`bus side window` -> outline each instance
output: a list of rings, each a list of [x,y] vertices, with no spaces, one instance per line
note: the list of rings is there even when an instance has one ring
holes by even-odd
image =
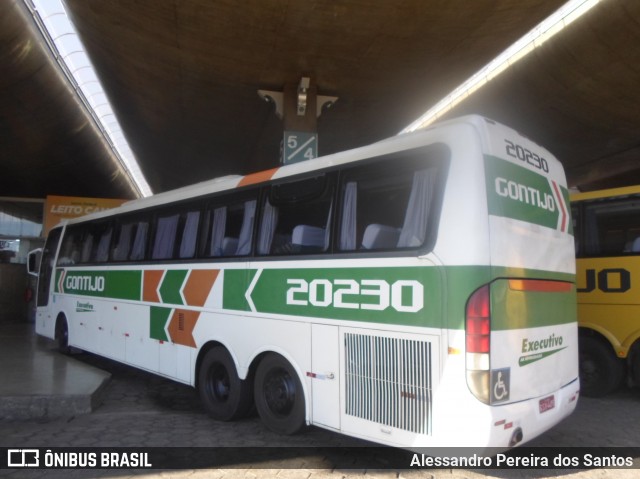
[[[609,201],[601,201],[585,202],[584,209],[584,216],[585,256],[617,256],[627,254],[635,254],[640,252],[640,244],[636,244],[636,238],[640,237],[640,199],[634,197],[617,199]],[[638,251],[634,250],[634,245],[638,246]]]
[[[127,260],[131,247],[132,239],[136,224],[134,223],[124,223],[119,225],[116,235],[116,239],[114,242],[114,247],[112,253],[112,260],[118,262]]]
[[[134,238],[133,243],[131,247],[131,251],[128,259],[132,261],[141,261],[145,259],[147,248],[147,240],[149,228],[149,221],[141,221],[136,224],[136,229]]]
[[[235,252],[235,256],[243,256],[251,253],[251,247],[253,232],[253,225],[254,225],[257,202],[256,200],[245,201],[243,208],[242,222],[238,242],[237,248]]]
[[[146,251],[148,225],[148,221],[141,219],[126,218],[121,222],[115,232],[115,239],[113,243],[112,260],[116,262],[129,261],[137,261],[144,260]]]
[[[83,231],[81,227],[77,226],[71,226],[66,229],[58,257],[57,266],[67,266],[76,264],[80,262],[82,246],[82,239]]]
[[[112,234],[113,230],[111,223],[102,221],[103,222],[92,222],[84,223],[74,227],[74,236],[76,234],[81,244],[79,260],[75,260],[76,263],[102,263],[108,261]]]
[[[198,229],[200,218],[200,211],[189,211],[185,214],[181,215],[181,224],[180,245],[178,253],[178,257],[181,259],[186,259],[193,258],[195,254]]]
[[[250,253],[256,204],[256,199],[244,200],[236,197],[224,204],[218,201],[207,210],[202,228],[201,251],[200,255],[206,257],[225,257],[246,255]]]
[[[155,225],[155,231],[151,256],[152,260],[185,259],[189,259],[195,256],[201,212],[199,205],[195,205],[191,204],[182,211],[165,212],[158,215]]]
[[[580,210],[578,205],[572,205],[571,211],[573,228],[574,236],[574,243],[576,255],[578,257],[582,256],[581,243],[581,228],[582,226],[580,218]]]
[[[93,262],[103,263],[108,261],[109,257],[109,253],[113,229],[112,224],[101,225],[102,231],[96,231],[96,237],[99,238],[95,249],[92,253],[90,260]]]
[[[426,239],[427,228],[434,199],[434,193],[436,185],[437,169],[434,167],[429,168],[417,171],[413,174],[411,190],[405,212],[404,220],[397,243],[397,248],[418,247],[423,245]]]
[[[357,223],[357,190],[358,184],[354,181],[350,181],[344,186],[342,217],[339,244],[339,249],[343,251],[351,251],[356,249]]]
[[[424,244],[428,233],[427,227],[435,195],[437,168],[431,167],[415,170],[399,164],[392,170],[382,171],[378,168],[359,168],[348,174],[342,190],[341,228],[339,238],[339,249],[343,251],[368,250],[388,250],[419,247]]]
[[[214,208],[209,212],[210,216],[210,236],[206,248],[205,255],[209,257],[222,257],[235,255],[238,249],[240,233],[245,207],[243,203],[229,206],[219,206]]]
[[[164,259],[172,259],[178,226],[179,217],[178,213],[166,216],[159,216],[156,222],[153,247],[151,256],[153,260]]]
[[[325,175],[292,182],[274,185],[270,188],[262,209],[259,235],[257,245],[257,252],[261,255],[271,254],[278,255],[323,253],[329,249],[330,237],[332,194],[331,178]]]
[[[85,229],[82,242],[82,246],[79,263],[88,263],[90,260],[91,252],[93,248],[94,244],[94,238],[93,234]]]
[[[202,227],[203,230],[202,235],[203,239],[201,242],[202,246],[201,251],[201,256],[210,257],[224,256],[223,251],[223,241],[225,237],[226,229],[227,206],[218,206],[209,209],[205,214],[204,223]],[[235,247],[233,252],[235,253]]]

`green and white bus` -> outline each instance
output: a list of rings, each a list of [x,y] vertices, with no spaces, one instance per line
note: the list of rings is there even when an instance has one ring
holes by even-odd
[[[211,417],[229,421],[247,414],[254,406],[267,428],[289,435],[310,424],[384,444],[408,448],[445,446],[506,447],[521,444],[546,431],[574,411],[579,393],[574,244],[564,172],[559,162],[546,150],[512,130],[482,117],[469,116],[357,149],[244,176],[224,177],[124,204],[119,208],[68,221],[50,231],[41,259],[36,318],[36,333],[57,340],[62,351],[74,346],[196,387]]]

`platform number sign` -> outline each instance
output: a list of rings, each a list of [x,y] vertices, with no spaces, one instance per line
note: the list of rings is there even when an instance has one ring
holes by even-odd
[[[284,138],[283,163],[286,164],[295,163],[315,158],[317,157],[317,153],[318,137],[317,133],[307,132],[285,131]]]

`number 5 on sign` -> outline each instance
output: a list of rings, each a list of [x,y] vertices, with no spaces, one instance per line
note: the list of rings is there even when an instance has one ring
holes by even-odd
[[[317,151],[318,137],[317,133],[289,131],[286,131],[284,135],[284,156],[283,163],[286,164],[294,163],[315,158],[317,157]]]

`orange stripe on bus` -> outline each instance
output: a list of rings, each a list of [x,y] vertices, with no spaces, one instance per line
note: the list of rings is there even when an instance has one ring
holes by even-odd
[[[248,175],[243,177],[240,181],[237,186],[238,187],[246,186],[259,183],[270,180],[279,168],[278,167]]]
[[[171,318],[168,328],[169,335],[172,342],[178,344],[195,348],[196,344],[192,334],[200,315],[200,312],[188,310],[176,309]]]
[[[183,289],[183,294],[187,305],[202,307],[205,303],[218,276],[220,270],[192,270]]]
[[[158,295],[158,289],[159,285],[164,273],[164,270],[144,270],[143,293],[143,301],[154,302],[159,303],[160,299]]]
[[[538,280],[526,279],[511,279],[509,282],[509,289],[517,291],[542,292],[570,292],[573,287],[572,283],[561,281]]]

